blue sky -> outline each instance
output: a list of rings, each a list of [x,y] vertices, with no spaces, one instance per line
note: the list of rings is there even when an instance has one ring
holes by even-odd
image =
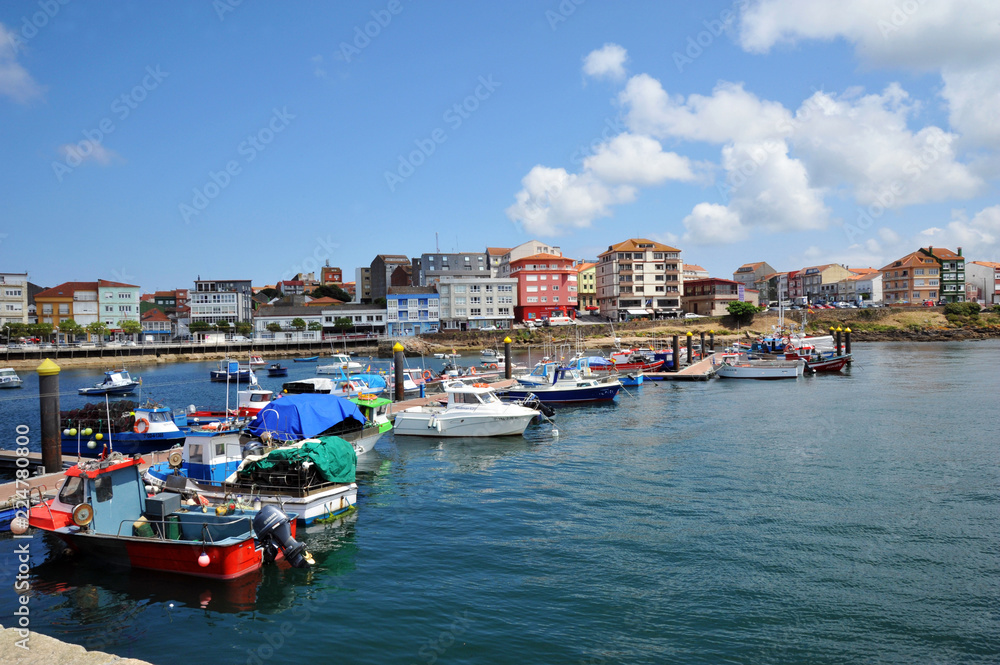
[[[435,250],[470,251],[540,239],[560,245],[567,257],[590,258],[627,237],[650,237],[681,247],[684,259],[723,277],[746,261],[766,260],[781,271],[827,262],[877,267],[923,244],[963,248],[972,260],[1000,260],[1000,209],[996,200],[998,129],[991,125],[1000,95],[997,61],[1000,3],[975,0],[859,0],[600,3],[595,0],[487,3],[371,2],[149,2],[87,3],[80,0],[11,0],[0,6],[0,271],[27,271],[38,285],[101,278],[138,283],[145,291],[190,286],[194,278],[250,278],[263,285],[330,260],[350,277],[378,253],[418,254]]]

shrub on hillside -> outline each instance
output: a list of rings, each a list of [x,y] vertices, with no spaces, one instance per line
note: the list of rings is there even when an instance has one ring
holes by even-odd
[[[944,312],[945,316],[951,315],[974,318],[978,318],[981,309],[979,304],[974,302],[957,302],[945,305]]]

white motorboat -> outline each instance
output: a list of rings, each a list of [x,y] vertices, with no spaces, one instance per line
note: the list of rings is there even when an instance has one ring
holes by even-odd
[[[348,376],[344,375],[337,379],[318,377],[287,382],[283,384],[283,392],[290,394],[314,393],[331,394],[346,398],[356,397],[360,395],[370,395],[377,396],[387,389],[388,384],[385,378],[377,375],[358,375]]]
[[[19,388],[22,384],[22,379],[18,376],[13,368],[2,368],[0,371],[0,388]]]
[[[317,374],[340,374],[342,370],[348,373],[359,371],[365,368],[363,364],[353,360],[348,356],[344,354],[334,354],[331,358],[331,362],[317,367]]]
[[[763,379],[793,379],[803,375],[805,362],[801,360],[748,360],[745,354],[733,353],[726,353],[716,355],[722,358],[713,361],[717,375],[722,378]]]
[[[538,414],[534,409],[502,402],[491,387],[486,384],[469,384],[457,379],[448,383],[445,388],[448,400],[447,405],[412,407],[396,413],[393,430],[396,435],[451,437],[475,437],[508,436],[522,434],[528,425]]]
[[[141,380],[133,380],[125,369],[119,370],[110,370],[105,372],[105,380],[96,384],[92,387],[81,388],[77,389],[80,395],[115,395],[130,394],[141,384]]]

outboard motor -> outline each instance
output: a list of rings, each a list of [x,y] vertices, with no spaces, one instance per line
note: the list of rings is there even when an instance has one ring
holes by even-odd
[[[252,439],[244,445],[242,452],[242,458],[245,459],[250,455],[262,456],[265,452],[265,448],[261,440],[257,439]]]
[[[265,562],[269,563],[273,562],[279,551],[284,554],[285,559],[295,568],[308,568],[312,563],[311,557],[305,551],[305,544],[299,542],[292,538],[288,516],[273,506],[268,505],[261,508],[260,512],[253,518],[253,528],[264,547],[264,554]]]

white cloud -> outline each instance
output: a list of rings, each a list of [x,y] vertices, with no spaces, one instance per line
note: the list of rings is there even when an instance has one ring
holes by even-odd
[[[623,133],[598,147],[595,154],[585,159],[583,163],[584,169],[590,171],[602,181],[615,184],[631,184],[648,187],[662,184],[668,180],[691,181],[695,179],[690,160],[671,152],[664,152],[659,142],[647,136],[641,136]]]
[[[506,209],[506,213],[511,220],[521,225],[526,233],[544,236],[556,236],[572,229],[589,227],[594,219],[611,215],[611,205],[629,202],[635,199],[635,188],[628,186],[609,186],[589,173],[571,174],[561,168],[550,168],[539,165],[534,167],[522,180],[522,189],[516,195],[516,203]]]
[[[624,79],[626,75],[624,64],[628,58],[626,49],[617,44],[607,43],[602,48],[593,51],[583,58],[583,73],[594,78],[606,78],[614,80]]]
[[[793,121],[795,129],[790,138],[797,154],[807,166],[813,182],[820,187],[851,186],[856,202],[867,206],[877,202],[887,209],[925,202],[968,198],[978,193],[985,183],[965,165],[958,162],[955,145],[957,136],[930,125],[914,132],[907,128],[908,117],[914,113],[916,105],[898,84],[890,84],[883,93],[860,96],[852,91],[839,97],[819,92],[802,104]]]
[[[6,95],[15,101],[21,103],[25,103],[42,95],[43,89],[17,60],[17,51],[16,44],[21,41],[20,36],[8,29],[0,22],[0,96]]]
[[[700,203],[694,207],[691,214],[684,218],[683,222],[686,232],[683,237],[683,241],[695,244],[729,244],[745,240],[749,235],[749,230],[742,224],[739,214],[726,206],[708,203]]]
[[[963,254],[967,256],[983,254],[995,255],[1000,248],[1000,204],[978,211],[970,221],[964,211],[956,211],[951,222],[944,228],[931,227],[922,231],[917,237],[917,241],[921,246],[934,245],[943,246],[953,250],[963,246]]]
[[[670,152],[665,152],[655,139],[623,133],[599,145],[594,154],[584,159],[581,174],[570,174],[565,169],[536,166],[522,179],[522,189],[516,196],[516,203],[506,209],[506,213],[511,220],[522,225],[526,232],[546,236],[559,235],[575,228],[588,228],[595,218],[610,216],[614,205],[632,202],[637,197],[637,188],[660,185],[669,180],[692,181],[697,178],[689,159]]]
[[[732,140],[752,141],[778,137],[788,132],[791,115],[780,103],[763,101],[746,91],[740,83],[719,82],[710,97],[692,93],[686,100],[681,96],[669,96],[658,81],[645,73],[631,77],[619,97],[619,102],[627,108],[626,123],[632,132],[663,138],[668,137],[687,140],[720,143]]]
[[[91,161],[105,166],[117,161],[124,161],[122,157],[114,151],[104,147],[101,143],[85,140],[77,144],[67,143],[58,147],[57,151],[64,160],[71,164],[78,164]]]

